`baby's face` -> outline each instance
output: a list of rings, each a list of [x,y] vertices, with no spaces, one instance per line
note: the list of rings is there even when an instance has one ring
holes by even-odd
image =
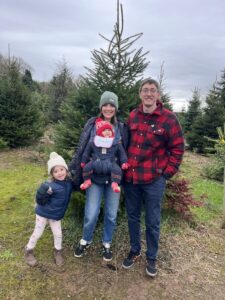
[[[112,131],[109,129],[105,129],[102,133],[103,137],[112,137]]]

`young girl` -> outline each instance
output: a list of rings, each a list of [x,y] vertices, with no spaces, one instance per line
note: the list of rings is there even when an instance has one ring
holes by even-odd
[[[61,220],[64,216],[68,205],[73,187],[72,180],[68,176],[68,167],[64,159],[59,155],[55,152],[50,153],[50,158],[47,164],[48,166],[48,174],[52,176],[51,180],[45,182],[41,184],[37,191],[36,196],[36,200],[37,204],[35,209],[36,217],[36,223],[34,231],[31,236],[28,243],[25,248],[25,260],[28,265],[33,267],[37,265],[37,261],[33,254],[33,250],[35,247],[38,240],[42,235],[44,231],[46,224],[49,223],[53,234],[54,240],[54,255],[56,265],[61,265],[65,262],[62,256],[62,237]]]

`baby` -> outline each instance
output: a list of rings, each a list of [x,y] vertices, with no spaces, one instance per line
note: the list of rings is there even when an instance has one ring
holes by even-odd
[[[91,186],[92,182],[91,179],[93,173],[107,176],[107,175],[111,174],[111,186],[114,192],[120,192],[120,188],[119,185],[121,181],[122,177],[122,170],[126,170],[128,168],[127,157],[125,150],[120,140],[116,141],[112,124],[100,118],[96,118],[96,134],[93,139],[92,138],[86,147],[81,160],[81,166],[83,169],[83,175],[84,183],[81,184],[80,188],[84,190]],[[117,160],[121,163],[121,169],[119,165],[118,166]]]

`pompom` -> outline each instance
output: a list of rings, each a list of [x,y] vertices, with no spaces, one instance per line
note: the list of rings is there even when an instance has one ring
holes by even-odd
[[[53,159],[57,157],[59,155],[55,152],[51,152],[50,155],[50,159]]]

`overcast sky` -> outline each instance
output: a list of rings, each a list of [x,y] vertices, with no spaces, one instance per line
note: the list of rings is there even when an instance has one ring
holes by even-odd
[[[199,88],[203,97],[209,90],[216,79],[221,77],[221,71],[225,69],[225,0],[121,0],[124,12],[124,37],[142,32],[143,36],[135,43],[135,48],[143,47],[143,51],[151,51],[146,58],[151,62],[144,75],[158,79],[161,65],[164,61],[165,82],[164,80],[165,89],[170,95],[175,110],[180,110],[191,99],[194,88]],[[75,76],[86,73],[84,66],[91,67],[91,50],[107,47],[107,43],[100,37],[99,33],[109,38],[112,38],[113,28],[116,21],[116,12],[117,0],[41,0],[37,1],[25,0],[0,0],[0,53],[7,56],[9,44],[11,55],[24,59],[33,69],[33,80],[46,81],[50,79],[56,70],[56,64],[64,59],[73,72]]]

